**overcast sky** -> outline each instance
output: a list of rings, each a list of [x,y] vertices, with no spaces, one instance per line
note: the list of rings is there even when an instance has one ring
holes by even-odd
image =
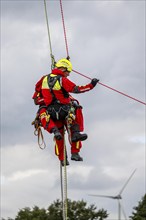
[[[1,0],[1,116],[1,172],[2,176],[1,187],[1,217],[15,217],[17,212],[24,207],[31,207],[35,205],[46,208],[57,199],[61,199],[60,184],[60,164],[54,153],[54,147],[53,136],[43,131],[47,147],[44,151],[37,146],[37,139],[34,135],[31,123],[35,116],[37,109],[32,100],[35,84],[43,75],[50,72],[50,55],[43,0]],[[70,161],[70,147],[67,141],[68,154],[70,165],[67,169],[68,175],[68,197],[72,200],[79,200],[84,199],[88,205],[95,204],[97,209],[104,208],[109,214],[108,219],[117,219],[117,201],[108,199],[88,196],[88,194],[94,194],[117,195],[133,171],[137,169],[134,175],[122,194],[123,198],[122,202],[127,216],[131,215],[134,206],[138,204],[145,192],[145,105],[117,93],[98,84],[93,91],[75,96],[80,102],[83,107],[85,122],[85,131],[88,135],[88,139],[83,144],[81,155],[84,159],[83,163]],[[69,53],[74,69],[92,78],[99,78],[101,82],[146,103],[145,89],[145,1],[121,1],[117,0],[99,1],[75,1],[63,1],[63,6]],[[47,1],[47,6],[51,35],[52,49],[56,60],[66,56],[66,52],[59,1]],[[71,72],[70,79],[80,86],[91,82],[86,78]]]

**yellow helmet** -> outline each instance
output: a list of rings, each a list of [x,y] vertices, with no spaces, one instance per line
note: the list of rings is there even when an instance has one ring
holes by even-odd
[[[71,72],[72,70],[72,66],[71,62],[67,59],[63,58],[64,59],[60,59],[56,64],[56,67],[62,67],[66,68],[68,72]]]

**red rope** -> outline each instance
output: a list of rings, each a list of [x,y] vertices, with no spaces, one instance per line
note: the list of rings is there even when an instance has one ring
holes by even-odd
[[[67,41],[66,32],[64,19],[63,10],[62,4],[62,0],[60,0],[60,4],[61,12],[63,27],[64,33],[65,43],[66,47],[67,57],[69,57],[69,54]],[[100,82],[97,83],[99,84],[118,93],[125,96],[138,102],[142,104],[146,105],[146,103],[135,98],[126,94],[115,89]],[[90,79],[88,80],[92,80],[91,78],[75,70],[72,71],[84,77]]]
[[[66,47],[67,57],[69,57],[69,53],[67,39],[66,32],[64,19],[63,10],[62,4],[62,0],[60,0],[60,4],[61,12],[62,20],[64,33],[65,43]]]
[[[71,70],[74,72],[90,80],[93,80],[91,78],[75,70]]]
[[[97,83],[103,86],[116,92],[127,97],[136,101],[142,104],[146,105],[146,103],[135,98],[126,94],[115,89],[100,82]],[[91,78],[75,70],[72,71],[82,76],[91,80],[93,80]]]

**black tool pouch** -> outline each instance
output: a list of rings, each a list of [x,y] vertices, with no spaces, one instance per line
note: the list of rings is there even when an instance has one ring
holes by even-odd
[[[48,106],[47,110],[48,114],[50,114],[52,119],[55,121],[58,120],[65,120],[65,119],[67,116],[70,109],[70,105],[65,105],[58,103],[54,103],[56,104],[50,105]]]

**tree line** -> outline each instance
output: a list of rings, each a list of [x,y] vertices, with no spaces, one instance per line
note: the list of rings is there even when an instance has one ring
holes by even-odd
[[[14,219],[10,218],[4,219],[3,217],[2,220],[63,220],[62,208],[63,206],[62,202],[58,199],[52,203],[47,209],[43,208],[39,208],[38,206],[34,206],[33,208],[26,207],[18,211],[17,215]],[[93,204],[92,204],[88,206],[86,202],[84,200],[76,201],[72,201],[68,198],[67,205],[67,210],[68,220],[106,220],[109,215],[106,210],[102,209],[97,210],[97,207]],[[129,217],[130,220],[146,220],[146,193],[139,202],[137,206],[133,207],[133,209],[132,213]]]

